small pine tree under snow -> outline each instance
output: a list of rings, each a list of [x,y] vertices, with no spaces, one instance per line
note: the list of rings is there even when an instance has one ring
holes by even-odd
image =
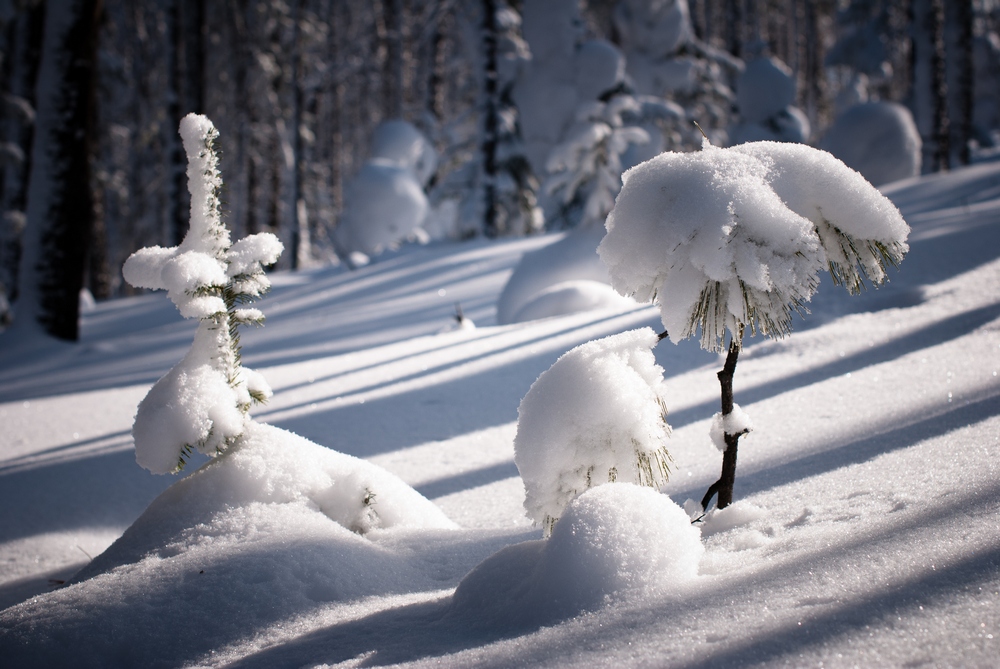
[[[271,233],[258,233],[231,244],[229,231],[221,220],[219,194],[222,183],[214,143],[219,134],[207,117],[190,114],[181,121],[180,131],[188,160],[187,174],[191,196],[190,227],[180,246],[168,248],[152,247],[141,249],[128,258],[123,269],[124,278],[134,287],[165,290],[183,316],[200,320],[191,348],[182,360],[153,386],[139,407],[133,429],[138,464],[154,473],[178,472],[194,450],[212,456],[225,450],[242,435],[249,420],[247,413],[252,403],[266,401],[272,393],[262,376],[241,365],[238,329],[241,325],[263,323],[263,314],[257,309],[239,307],[265,293],[271,287],[262,266],[274,264],[284,247]]]
[[[751,429],[750,420],[733,401],[732,381],[745,330],[777,338],[790,332],[792,312],[802,311],[817,287],[821,268],[827,267],[835,283],[844,285],[852,294],[860,291],[866,279],[876,285],[886,281],[885,265],[898,265],[906,252],[909,229],[896,207],[860,175],[826,152],[799,144],[756,142],[725,149],[713,147],[706,138],[700,153],[664,153],[628,171],[614,208],[606,222],[607,234],[597,250],[608,267],[614,288],[641,301],[657,301],[666,332],[675,343],[701,330],[701,347],[714,351],[723,350],[727,329],[730,334],[729,352],[719,377],[722,393],[722,409],[713,423],[713,439],[724,449],[722,475],[709,489],[701,503],[703,509],[717,493],[719,509],[731,503],[739,437]]]
[[[515,460],[526,490],[525,508],[529,517],[543,525],[547,534],[569,503],[587,489],[609,482],[633,483],[657,488],[667,481],[670,458],[664,444],[671,430],[666,421],[666,407],[662,394],[663,370],[655,362],[652,350],[659,338],[650,328],[644,328],[585,343],[567,352],[536,380],[520,403],[515,446]]]

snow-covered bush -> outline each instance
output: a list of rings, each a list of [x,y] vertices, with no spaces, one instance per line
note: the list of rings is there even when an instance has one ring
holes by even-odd
[[[397,118],[379,123],[372,138],[372,159],[386,161],[410,170],[422,187],[427,185],[437,168],[437,152],[426,137],[412,123]]]
[[[856,294],[867,280],[878,286],[886,279],[885,266],[899,264],[908,248],[905,242],[909,229],[896,207],[861,176],[828,153],[800,144],[757,141],[722,150],[705,141],[700,153],[665,153],[626,172],[621,192],[606,223],[607,233],[597,250],[609,269],[613,287],[623,294],[658,303],[663,324],[674,343],[701,331],[701,347],[714,351],[723,350],[727,330],[730,334],[729,353],[721,377],[723,400],[721,420],[733,413],[732,378],[745,330],[777,338],[790,332],[792,312],[801,311],[818,286],[818,272],[826,266],[835,282]],[[730,504],[738,438],[750,422],[729,420],[736,433],[725,432],[724,477],[708,491],[702,507],[719,491],[719,508]]]
[[[730,132],[730,144],[769,140],[791,142],[806,142],[810,134],[810,124],[804,112],[794,106],[796,91],[796,82],[791,69],[776,57],[762,57],[749,61],[737,80],[736,103],[742,120]]]
[[[428,139],[415,126],[404,120],[395,119],[385,121],[378,126],[373,134],[371,158],[386,161],[410,170],[422,187],[427,185],[437,168],[437,153]]]
[[[410,238],[419,238],[422,225],[428,212],[428,199],[410,168],[381,159],[367,161],[348,187],[345,200],[345,209],[335,232],[338,243],[343,251],[375,255],[396,246]]]
[[[375,131],[372,142],[372,155],[347,187],[344,211],[335,231],[334,237],[340,253],[346,256],[362,254],[354,264],[367,263],[366,256],[379,254],[404,242],[426,240],[427,236],[422,227],[428,215],[429,205],[424,188],[437,168],[437,155],[428,139],[410,123],[400,120],[391,120],[382,123]]]
[[[698,576],[699,562],[704,551],[698,527],[692,525],[686,513],[668,497],[648,488],[626,483],[613,483],[586,491],[570,503],[547,539],[524,542],[507,547],[481,563],[462,580],[454,593],[452,613],[471,623],[496,629],[522,628],[550,624],[587,610],[594,610],[625,597],[652,597],[675,594]]]
[[[919,175],[921,170],[922,145],[920,136],[910,111],[901,105],[887,102],[868,102],[851,107],[838,117],[821,141],[820,148],[830,152],[847,165],[861,173],[872,184],[878,186],[902,179]]]
[[[666,406],[662,394],[663,370],[655,362],[652,350],[659,339],[649,327],[585,343],[569,351],[538,377],[521,402],[515,441],[515,461],[526,489],[525,508],[529,517],[549,531],[571,501],[589,488],[616,481],[640,484],[657,488],[668,480],[670,458],[664,444],[671,430],[666,421]]]
[[[180,130],[188,160],[188,179],[191,196],[190,228],[179,246],[170,248],[152,247],[141,249],[128,258],[123,269],[124,278],[135,287],[165,290],[184,317],[200,319],[193,344],[184,359],[155,384],[139,406],[133,429],[138,464],[155,473],[179,472],[194,449],[209,456],[222,452],[242,435],[249,420],[247,413],[252,401],[264,402],[272,393],[262,376],[241,365],[238,329],[241,325],[263,323],[263,314],[258,310],[238,306],[261,296],[270,286],[262,267],[276,262],[283,245],[270,233],[258,233],[231,244],[229,231],[221,220],[218,194],[222,184],[214,143],[219,134],[207,117],[191,114],[182,120]]]
[[[577,199],[581,202],[583,211],[579,226],[600,225],[614,205],[614,199],[620,189],[622,169],[621,158],[630,145],[648,143],[651,137],[644,129],[623,124],[623,114],[629,111],[639,112],[639,103],[631,96],[619,95],[606,102],[594,101],[581,106],[577,113],[576,123],[566,140],[554,148],[547,161],[546,168],[549,175],[544,187],[548,194],[558,195],[563,207],[570,207]]]
[[[621,185],[622,159],[630,150],[649,143],[651,135],[658,138],[657,146],[662,149],[662,137],[656,124],[666,119],[674,121],[683,117],[683,110],[669,102],[646,96],[616,95],[607,102],[594,102],[583,105],[578,112],[578,120],[568,139],[553,150],[547,165],[550,175],[545,185],[547,193],[559,198],[565,225],[576,225],[562,240],[526,255],[514,270],[498,301],[498,320],[503,324],[606,307],[621,306],[623,301],[611,299],[611,292],[603,289],[611,280],[595,251],[603,235],[603,222]],[[552,296],[558,288],[567,299],[560,301]]]

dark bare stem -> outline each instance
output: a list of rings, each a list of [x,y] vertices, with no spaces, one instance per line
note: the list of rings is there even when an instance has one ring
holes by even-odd
[[[722,472],[719,480],[710,486],[701,503],[702,508],[706,511],[713,496],[717,495],[717,507],[721,509],[732,503],[736,469],[738,443],[741,433],[733,434],[726,433],[724,437],[726,446],[723,456]],[[742,331],[731,342],[723,369],[718,373],[721,389],[721,414],[726,416],[732,413],[734,404],[732,384],[739,352],[741,348]]]
[[[665,330],[658,335],[658,341],[661,341],[665,339],[669,336],[668,331]]]

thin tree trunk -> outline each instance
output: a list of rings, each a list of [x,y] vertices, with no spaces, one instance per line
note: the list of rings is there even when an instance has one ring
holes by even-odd
[[[701,502],[702,508],[706,510],[713,496],[717,496],[717,507],[721,509],[726,507],[732,503],[737,460],[738,442],[741,434],[732,434],[726,433],[724,437],[726,448],[723,454],[722,472],[719,480],[710,486]],[[742,333],[731,342],[723,369],[718,372],[721,389],[721,413],[724,418],[733,412],[734,403],[733,388],[733,378],[741,345]]]

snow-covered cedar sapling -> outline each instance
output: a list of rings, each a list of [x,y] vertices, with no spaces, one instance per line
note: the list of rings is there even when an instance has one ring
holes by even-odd
[[[750,429],[750,421],[733,401],[732,380],[745,331],[778,339],[790,331],[792,312],[801,313],[817,287],[821,268],[828,269],[834,281],[856,295],[868,281],[877,286],[886,280],[886,266],[898,266],[908,249],[906,242],[909,229],[896,207],[863,177],[826,152],[805,145],[771,142],[754,142],[727,148],[715,148],[706,139],[700,152],[662,154],[625,172],[622,189],[606,222],[606,234],[597,250],[609,271],[615,289],[640,301],[657,301],[666,336],[676,343],[701,329],[701,348],[722,352],[729,331],[728,355],[719,377],[722,390],[722,411],[716,416],[713,431],[722,433],[723,461],[721,478],[705,493],[701,508],[705,509],[716,494],[719,509],[731,504],[739,436]]]
[[[241,365],[238,326],[263,323],[263,314],[257,309],[240,307],[265,293],[271,287],[262,267],[274,263],[284,248],[277,238],[269,233],[253,234],[231,245],[229,231],[221,219],[219,193],[222,184],[215,144],[219,132],[205,116],[190,114],[181,121],[180,130],[188,161],[187,173],[191,202],[189,229],[179,247],[163,248],[158,246],[141,249],[128,258],[123,269],[124,279],[137,288],[164,289],[184,317],[200,320],[192,346],[183,359],[156,383],[139,405],[133,428],[137,462],[153,473],[179,472],[194,449],[212,457],[235,443],[250,420],[247,412],[252,403],[266,401],[272,392],[261,375]]]
[[[515,443],[515,462],[526,489],[525,508],[528,516],[542,525],[547,536],[569,503],[589,488],[610,482],[626,482],[658,488],[668,479],[670,458],[665,445],[670,432],[662,393],[663,369],[656,364],[652,350],[659,341],[653,329],[644,328],[585,343],[567,352],[538,377],[520,403]]]

